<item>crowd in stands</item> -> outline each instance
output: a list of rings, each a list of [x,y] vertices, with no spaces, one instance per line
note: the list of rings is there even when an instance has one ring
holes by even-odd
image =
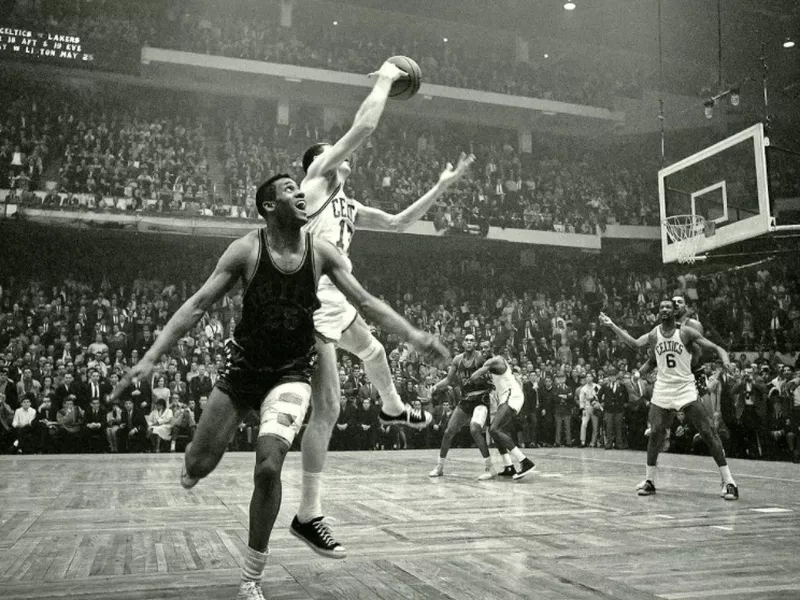
[[[796,271],[780,261],[700,279],[675,272],[644,272],[621,259],[604,264],[560,265],[558,279],[547,275],[552,263],[526,268],[478,255],[461,259],[446,257],[434,264],[424,257],[409,257],[407,270],[386,274],[378,257],[360,257],[357,268],[368,287],[418,326],[436,334],[456,353],[468,332],[490,345],[501,346],[525,393],[526,405],[512,427],[521,446],[598,444],[608,448],[645,448],[648,400],[653,379],[638,379],[632,374],[645,358],[620,344],[597,326],[596,314],[601,308],[636,336],[655,324],[658,301],[680,292],[695,307],[710,336],[729,349],[737,369],[725,373],[711,357],[706,368],[710,393],[703,398],[732,457],[800,459],[796,437],[800,423],[800,363],[800,288]],[[241,291],[229,293],[158,365],[151,378],[125,390],[119,403],[109,403],[109,394],[126,368],[142,357],[176,309],[197,287],[197,282],[148,279],[85,280],[61,273],[48,280],[7,278],[0,283],[0,429],[3,451],[21,452],[96,451],[179,451],[191,437],[224,360],[223,342],[232,332],[242,305]],[[337,449],[435,448],[460,395],[456,387],[431,395],[431,387],[444,373],[425,364],[414,350],[379,330],[375,333],[386,347],[396,386],[405,401],[434,414],[433,426],[419,433],[383,428],[375,418],[381,402],[354,356],[341,356],[342,410],[332,443]],[[669,439],[672,451],[703,451],[702,443],[679,417]],[[243,422],[234,445],[242,449],[251,447],[258,420],[254,417]],[[456,443],[470,444],[468,435]]]
[[[194,111],[175,109],[193,100],[160,93],[162,102],[155,104],[132,90],[125,102],[79,90],[62,95],[52,102],[44,102],[36,90],[13,97],[0,113],[0,187],[16,189],[9,201],[39,208],[147,211],[177,215],[258,218],[254,203],[255,189],[266,177],[281,170],[302,179],[300,159],[305,148],[318,141],[336,140],[345,132],[339,123],[326,131],[314,115],[302,115],[285,125],[276,124],[272,107],[259,118],[229,117],[221,122],[218,115],[195,116]],[[469,177],[449,192],[427,215],[440,228],[487,230],[489,226],[590,234],[610,223],[655,225],[658,221],[654,178],[613,161],[606,149],[565,141],[536,146],[533,153],[519,153],[512,133],[489,128],[451,127],[386,115],[384,123],[354,157],[347,191],[362,202],[399,212],[434,186],[447,162],[455,162],[462,151],[475,153],[477,160]],[[55,189],[37,198],[32,192],[43,188],[46,178],[56,181]],[[218,161],[225,178],[212,180],[209,163]]]

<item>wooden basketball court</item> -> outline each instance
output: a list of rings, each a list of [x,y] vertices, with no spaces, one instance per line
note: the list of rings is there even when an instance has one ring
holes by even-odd
[[[476,450],[453,450],[444,478],[431,480],[426,476],[435,463],[436,451],[334,453],[329,457],[324,504],[337,537],[347,545],[349,558],[337,561],[318,557],[287,532],[299,498],[300,454],[290,453],[284,474],[284,501],[271,544],[272,554],[264,582],[265,597],[283,599],[403,599],[470,600],[520,598],[551,599],[800,599],[800,467],[785,463],[731,461],[743,497],[736,503],[719,498],[719,477],[710,457],[663,456],[656,497],[639,498],[632,488],[642,479],[644,454],[626,451],[552,449],[530,451],[539,470],[524,482],[500,481],[476,482],[483,465]],[[182,455],[139,455],[0,457],[0,597],[4,600],[56,598],[95,600],[185,598],[195,600],[233,599],[237,592],[240,554],[246,535],[253,456],[232,452],[213,475],[188,493],[177,484]]]

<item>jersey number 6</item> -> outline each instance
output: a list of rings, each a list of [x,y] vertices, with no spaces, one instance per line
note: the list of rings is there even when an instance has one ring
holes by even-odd
[[[668,353],[665,358],[667,367],[670,368],[675,368],[677,363],[676,364],[675,355],[672,353]]]

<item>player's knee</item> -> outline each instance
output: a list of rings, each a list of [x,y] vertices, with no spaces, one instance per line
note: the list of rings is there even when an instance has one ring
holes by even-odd
[[[211,473],[222,458],[222,452],[214,452],[213,450],[200,448],[196,443],[190,443],[187,447],[185,453],[185,465],[187,474],[192,477],[201,478],[206,476]]]
[[[483,428],[482,426],[478,424],[473,422],[474,423],[470,423],[470,433],[471,433],[473,437],[480,436],[482,435]]]
[[[386,355],[384,347],[374,336],[370,334],[368,339],[364,345],[356,349],[354,353],[363,361],[365,362],[383,359]]]
[[[280,480],[282,465],[282,456],[278,454],[272,454],[257,462],[254,471],[254,482],[257,487],[271,487],[275,482]]]

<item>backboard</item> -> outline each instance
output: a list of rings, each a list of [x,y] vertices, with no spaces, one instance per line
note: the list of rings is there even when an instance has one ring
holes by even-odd
[[[763,125],[758,124],[749,128],[659,171],[658,176],[660,209],[662,225],[662,257],[664,264],[677,261],[680,254],[680,245],[688,242],[675,242],[668,236],[663,221],[668,217],[678,215],[699,215],[714,223],[713,235],[704,235],[701,231],[696,252],[700,257],[720,248],[771,232],[772,223],[767,176],[766,147]]]

